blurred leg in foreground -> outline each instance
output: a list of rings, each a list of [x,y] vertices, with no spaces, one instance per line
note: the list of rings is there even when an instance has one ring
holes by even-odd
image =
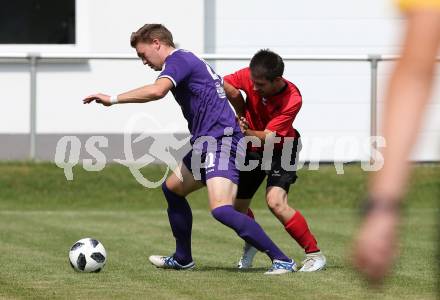
[[[407,27],[403,42],[402,57],[397,63],[392,75],[388,88],[385,103],[385,110],[383,118],[383,132],[387,145],[383,151],[384,167],[370,178],[369,193],[360,229],[355,238],[354,247],[354,266],[371,282],[380,284],[391,269],[398,252],[397,245],[397,233],[400,215],[399,209],[401,200],[405,193],[405,188],[410,170],[408,159],[423,120],[424,112],[430,97],[440,39],[440,0],[414,1],[414,5],[409,1],[401,1],[407,15]]]

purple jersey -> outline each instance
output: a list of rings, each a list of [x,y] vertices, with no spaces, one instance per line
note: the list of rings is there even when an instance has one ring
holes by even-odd
[[[215,138],[221,138],[224,134],[224,129],[228,127],[233,128],[234,134],[238,133],[241,134],[240,129],[236,121],[234,112],[230,106],[225,94],[223,87],[223,81],[221,77],[215,73],[207,63],[190,52],[182,49],[174,50],[166,59],[164,67],[158,78],[167,78],[171,80],[174,86],[171,91],[175,99],[181,107],[184,116],[188,123],[188,128],[191,134],[191,145],[199,136],[211,136]]]

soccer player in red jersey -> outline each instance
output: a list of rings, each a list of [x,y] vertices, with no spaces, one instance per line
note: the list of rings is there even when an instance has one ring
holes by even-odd
[[[245,165],[251,161],[258,162],[258,166],[250,171],[240,171],[237,198],[235,204],[236,209],[253,217],[253,214],[249,207],[252,198],[267,175],[266,197],[267,205],[272,212],[284,226],[286,231],[292,236],[305,251],[306,257],[300,270],[306,272],[317,271],[325,268],[326,259],[318,247],[316,239],[311,232],[305,219],[299,211],[292,208],[288,203],[288,194],[290,185],[296,181],[297,177],[295,168],[286,168],[286,165],[295,166],[300,145],[300,134],[291,126],[302,105],[302,98],[299,90],[294,84],[283,78],[284,66],[282,58],[278,54],[266,49],[257,52],[252,58],[249,67],[224,77],[224,86],[228,98],[236,110],[242,132],[247,136],[252,137],[256,140],[248,144]],[[244,247],[244,252],[238,264],[238,268],[248,268],[252,266],[252,261],[257,249],[246,243]],[[269,142],[268,138],[275,142],[270,162],[267,161],[263,145]],[[246,94],[246,102],[242,96],[240,90]],[[290,147],[292,151],[282,151],[285,147]],[[278,138],[280,142],[276,143],[274,138]]]

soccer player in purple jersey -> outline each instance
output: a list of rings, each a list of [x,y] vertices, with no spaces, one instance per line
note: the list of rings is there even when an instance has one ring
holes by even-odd
[[[175,48],[171,32],[160,24],[146,24],[131,35],[131,44],[144,64],[161,73],[154,83],[114,96],[102,94],[94,94],[84,98],[83,103],[96,102],[108,106],[118,103],[142,103],[162,99],[170,90],[180,106],[187,122],[191,137],[192,150],[185,156],[173,174],[169,176],[161,188],[168,203],[168,216],[172,231],[176,241],[176,251],[170,256],[150,256],[149,260],[154,265],[161,268],[182,269],[190,269],[194,267],[191,248],[192,214],[191,209],[185,197],[206,184],[211,212],[215,219],[234,230],[241,238],[269,256],[273,266],[264,274],[275,275],[296,271],[296,263],[285,255],[271,240],[254,220],[232,208],[236,196],[239,171],[235,165],[235,159],[244,161],[244,149],[238,141],[243,137],[224,92],[222,79],[206,63],[191,52]],[[182,174],[182,181],[176,174]]]

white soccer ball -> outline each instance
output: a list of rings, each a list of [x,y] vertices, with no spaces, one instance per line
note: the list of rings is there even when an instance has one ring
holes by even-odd
[[[98,240],[91,238],[84,238],[74,243],[70,249],[69,254],[70,265],[77,271],[84,272],[100,272],[104,266],[106,262],[107,256],[104,246]]]

